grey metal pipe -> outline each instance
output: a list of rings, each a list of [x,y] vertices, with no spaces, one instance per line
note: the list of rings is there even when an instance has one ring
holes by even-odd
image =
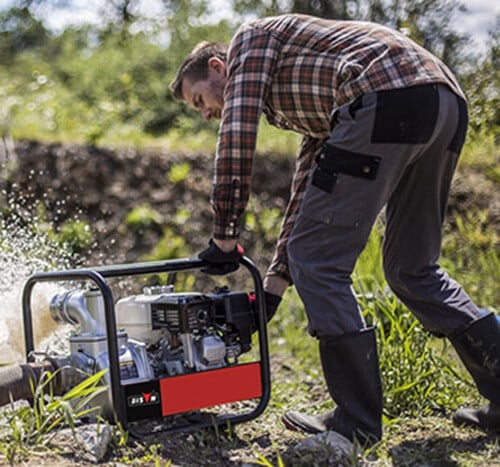
[[[83,336],[90,335],[94,336],[101,335],[106,335],[103,323],[105,323],[102,296],[98,291],[92,291],[72,290],[53,297],[50,304],[50,311],[53,318],[56,322],[61,323],[78,324],[80,328],[79,334]]]
[[[41,362],[37,362],[18,365],[11,365],[0,368],[0,407],[14,401],[33,398],[33,390],[37,385],[45,372],[56,373],[50,384],[50,388],[53,394],[57,396],[62,395],[70,389],[74,387],[86,378],[90,372],[89,365],[93,364],[88,359],[81,355],[71,355],[65,358],[47,358]]]
[[[47,360],[40,363],[33,363],[18,365],[5,366],[0,368],[0,406],[6,405],[12,401],[16,401],[22,399],[29,399],[33,397],[33,389],[38,383],[43,372],[52,372],[55,370],[53,364]]]

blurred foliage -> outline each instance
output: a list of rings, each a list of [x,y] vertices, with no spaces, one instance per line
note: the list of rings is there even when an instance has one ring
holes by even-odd
[[[164,12],[169,22],[144,26],[143,19],[126,9],[121,20],[112,14],[110,22],[98,26],[86,25],[76,28],[67,28],[59,34],[49,31],[34,15],[35,7],[12,8],[0,14],[0,103],[2,110],[0,117],[0,130],[3,134],[10,133],[20,137],[31,137],[43,140],[73,141],[94,144],[110,141],[119,142],[139,141],[162,134],[175,127],[185,114],[185,107],[174,101],[168,87],[178,64],[195,43],[207,37],[217,40],[227,39],[230,35],[229,27],[221,23],[209,25],[189,21],[189,14],[204,16],[205,2],[194,1],[192,9],[189,2],[173,2]],[[130,1],[122,4],[129,7],[138,3]],[[161,40],[162,35],[168,38],[166,46]]]
[[[245,14],[250,14],[258,16],[265,16],[283,14],[292,12],[294,13],[309,14],[325,18],[346,19],[353,19],[360,14],[360,4],[365,2],[357,0],[318,0],[314,1],[306,0],[292,0],[285,2],[277,0],[269,0],[265,1],[257,0],[233,0],[234,9],[238,12]]]
[[[170,227],[165,227],[163,230],[163,236],[151,253],[144,258],[146,261],[163,260],[190,257],[191,252],[184,237],[178,234]]]
[[[471,126],[476,134],[498,131],[499,19],[493,24],[487,52],[484,56],[470,56],[467,37],[454,29],[455,13],[465,7],[455,0],[352,0],[322,1],[234,0],[227,4],[227,11],[212,13],[209,0],[163,0],[154,15],[147,15],[143,6],[147,3],[136,0],[116,0],[104,3],[98,12],[102,22],[68,27],[60,31],[49,29],[43,19],[60,9],[69,8],[72,3],[53,0],[16,0],[11,8],[0,10],[0,135],[54,141],[117,145],[151,145],[167,141],[170,135],[175,146],[186,143],[186,136],[202,139],[207,130],[216,133],[217,122],[206,123],[182,104],[173,100],[168,85],[183,57],[201,40],[228,41],[236,28],[245,18],[290,12],[309,13],[324,17],[348,19],[368,19],[398,28],[438,55],[458,73],[471,103]]]
[[[147,204],[141,204],[141,205],[134,207],[128,214],[125,219],[125,224],[129,226],[138,231],[141,231],[161,225],[163,221],[161,214],[157,212],[154,208]]]
[[[3,64],[8,65],[15,59],[17,55],[29,50],[45,46],[50,41],[49,33],[40,20],[35,19],[27,7],[14,7],[0,15],[1,26],[0,35],[0,54]]]
[[[191,171],[191,165],[187,162],[180,162],[182,163],[173,164],[170,168],[167,177],[170,182],[175,184],[180,183],[186,179],[189,175]]]
[[[58,226],[50,219],[50,214],[47,210],[47,208],[43,203],[38,202],[35,209],[36,213],[33,215],[31,228],[35,237],[41,236],[45,235],[52,244],[57,245],[60,251],[64,251],[76,264],[81,261],[93,246],[95,232],[87,222],[77,218],[71,218],[66,220]],[[6,218],[12,217],[12,213]]]
[[[469,103],[469,116],[470,120],[469,125],[473,135],[482,140],[488,133],[492,133],[498,143],[500,136],[500,15],[498,15],[493,26],[489,32],[489,38],[487,52],[486,56],[479,59],[476,64],[465,72],[461,76],[464,87],[466,90]]]
[[[93,234],[90,225],[80,220],[68,220],[59,227],[57,237],[58,242],[65,246],[75,254],[80,255],[87,252],[91,248],[93,240]]]

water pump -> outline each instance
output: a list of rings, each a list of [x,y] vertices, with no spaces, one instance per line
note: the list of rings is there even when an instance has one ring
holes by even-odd
[[[104,382],[109,388],[91,402],[108,419],[119,422],[133,434],[140,436],[161,430],[172,431],[247,421],[260,415],[268,402],[270,391],[269,364],[264,303],[261,278],[254,264],[244,256],[241,261],[253,278],[253,291],[230,291],[227,287],[217,288],[209,292],[175,291],[172,285],[144,287],[142,293],[115,299],[107,278],[184,271],[203,268],[204,262],[197,259],[187,259],[38,273],[28,279],[23,292],[23,314],[27,360],[34,363],[39,353],[34,349],[31,304],[32,289],[39,282],[78,282],[85,285],[53,296],[49,311],[56,322],[74,325],[74,329],[69,338],[69,354],[64,357],[80,372],[91,375],[105,370]],[[144,423],[153,421],[159,425],[144,431]],[[46,356],[56,362],[54,356]]]

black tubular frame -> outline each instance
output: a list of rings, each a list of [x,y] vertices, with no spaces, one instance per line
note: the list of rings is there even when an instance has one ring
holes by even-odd
[[[119,352],[117,338],[117,330],[113,294],[106,280],[108,278],[169,272],[179,272],[200,269],[208,265],[204,261],[197,258],[187,258],[174,260],[135,263],[36,273],[29,277],[24,286],[22,298],[22,307],[26,356],[28,362],[33,362],[35,358],[31,302],[32,292],[36,282],[91,281],[97,286],[103,297],[109,358],[109,362],[111,398],[114,412],[115,422],[119,423],[134,436],[143,437],[159,433],[158,429],[152,433],[144,434],[132,429],[129,425],[125,406],[124,387],[121,383],[119,365]],[[161,430],[170,432],[188,430],[223,424],[235,424],[251,420],[259,416],[265,409],[270,397],[270,376],[269,355],[267,335],[267,323],[263,288],[261,276],[255,264],[247,257],[243,256],[239,262],[247,268],[254,282],[257,311],[257,319],[262,389],[262,395],[259,402],[254,409],[246,413],[218,415],[210,420],[191,423]]]

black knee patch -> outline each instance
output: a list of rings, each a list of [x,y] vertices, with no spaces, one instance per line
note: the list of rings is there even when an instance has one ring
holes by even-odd
[[[432,84],[377,92],[377,102],[376,113],[371,141],[375,143],[389,143],[422,144],[427,143],[432,135],[437,119],[439,104],[439,98],[437,86]]]

